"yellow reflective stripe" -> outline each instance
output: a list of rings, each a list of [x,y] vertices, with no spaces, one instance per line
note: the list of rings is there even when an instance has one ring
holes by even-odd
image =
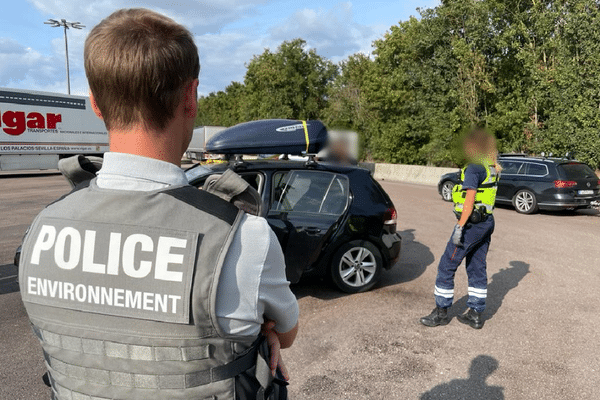
[[[302,121],[302,124],[304,129],[306,145],[306,153],[308,153],[309,149],[309,137],[308,132],[307,125],[306,121]]]

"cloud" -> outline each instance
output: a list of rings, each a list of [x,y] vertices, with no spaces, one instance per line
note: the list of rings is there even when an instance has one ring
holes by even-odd
[[[205,95],[211,92],[222,90],[233,81],[242,82],[246,71],[245,64],[251,60],[253,55],[263,53],[265,44],[262,40],[249,37],[245,32],[230,32],[219,34],[207,34],[194,37],[199,50],[201,66],[199,93]]]
[[[65,44],[62,29],[57,30],[58,36],[50,40],[49,54],[45,54],[37,50],[27,46],[12,38],[0,38],[0,86],[42,91],[52,91],[66,93],[67,89],[65,66]],[[82,31],[72,29],[68,30],[69,62],[72,94],[87,94],[88,86],[83,67],[83,45],[87,33]]]
[[[148,8],[166,15],[192,29],[195,34],[211,33],[218,32],[225,26],[230,23],[251,14],[257,6],[264,4],[269,0],[224,0],[214,1],[192,0],[182,0],[166,2],[162,0],[94,0],[84,1],[62,0],[28,0],[33,6],[46,15],[54,15],[60,9],[60,18],[64,18],[70,21],[81,21],[84,25],[91,27],[97,24],[102,19],[121,8]]]
[[[243,33],[221,33],[221,29],[232,22],[243,18],[268,0],[223,0],[210,2],[195,0],[180,0],[176,2],[164,2],[164,0],[94,0],[83,2],[60,0],[28,0],[36,9],[49,18],[64,18],[70,21],[79,21],[87,27],[82,30],[68,29],[68,35],[71,93],[84,94],[88,92],[88,86],[83,66],[83,45],[86,37],[90,30],[105,17],[117,9],[127,7],[145,7],[166,15],[185,25],[195,34],[200,53],[202,65],[200,93],[207,93],[223,89],[233,80],[242,80],[245,73],[244,63],[251,59],[253,54],[263,52],[259,42]],[[61,29],[56,29],[55,39],[51,40],[51,55],[46,55],[26,47],[13,39],[1,39],[0,44],[0,54],[20,53],[20,57],[1,57],[0,62],[0,86],[38,90],[46,90],[66,92],[64,41]],[[60,15],[56,15],[56,10],[60,10]]]
[[[371,42],[380,35],[371,28],[354,22],[352,8],[349,3],[343,3],[328,10],[316,10],[306,9],[298,11],[270,30],[268,36],[256,37],[249,32],[256,32],[255,27],[231,32],[197,35],[195,39],[199,49],[202,67],[201,71],[199,91],[201,95],[224,89],[233,81],[242,82],[246,71],[245,65],[251,61],[253,56],[261,54],[267,48],[274,52],[283,41],[300,37],[305,40],[310,48],[315,48],[319,54],[337,62],[356,52],[371,53]]]
[[[36,84],[43,82],[47,82],[54,81],[59,71],[56,58],[52,56],[46,56],[28,47],[24,46],[14,39],[8,38],[0,38],[0,86],[9,86],[13,87],[18,86],[19,82],[28,80]]]
[[[15,40],[11,38],[0,38],[0,54],[11,55],[22,54],[26,54],[26,49],[22,46]]]
[[[364,51],[366,42],[369,48],[371,41],[375,38],[376,34],[372,28],[355,22],[351,3],[341,3],[328,10],[320,9],[308,9],[298,10],[281,24],[271,29],[271,38],[280,42],[299,37],[305,40],[310,47],[315,48],[320,55],[327,57],[336,61],[358,51]]]
[[[233,81],[243,81],[246,70],[245,66],[254,56],[262,53],[265,48],[276,49],[283,41],[300,37],[306,40],[309,47],[316,49],[319,54],[337,62],[356,52],[371,53],[371,42],[382,35],[382,29],[357,23],[351,3],[341,3],[328,9],[300,9],[288,17],[276,20],[277,26],[270,28],[265,24],[264,5],[268,3],[276,5],[272,0],[180,0],[176,1],[152,0],[92,0],[84,1],[62,0],[26,0],[46,18],[64,18],[70,21],[79,21],[87,27],[82,30],[68,29],[70,71],[72,93],[86,94],[88,89],[83,66],[83,44],[88,33],[100,20],[119,8],[128,7],[146,7],[164,14],[185,25],[192,31],[199,49],[201,62],[200,93],[205,94],[223,89]],[[66,93],[66,83],[64,63],[64,40],[60,29],[53,29],[56,33],[50,41],[51,47],[41,51],[37,40],[26,44],[35,48],[30,48],[15,39],[0,39],[0,85],[39,90],[51,89]]]

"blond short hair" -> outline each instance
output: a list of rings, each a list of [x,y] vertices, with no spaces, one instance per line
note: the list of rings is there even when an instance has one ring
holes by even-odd
[[[163,130],[174,115],[175,111],[182,99],[185,87],[190,82],[198,78],[200,67],[198,51],[191,34],[186,28],[167,17],[146,9],[121,9],[108,16],[92,29],[85,42],[84,55],[85,68],[90,88],[108,130],[112,128],[123,129],[139,124],[155,129]]]

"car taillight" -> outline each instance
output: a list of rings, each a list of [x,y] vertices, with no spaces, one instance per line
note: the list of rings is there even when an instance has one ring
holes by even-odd
[[[555,188],[568,188],[573,187],[577,185],[577,182],[573,181],[557,180],[555,180],[554,183]]]
[[[384,216],[384,224],[388,225],[395,224],[396,224],[397,214],[397,213],[394,207],[390,207],[385,211]]]
[[[397,219],[397,213],[394,207],[390,207],[385,211],[383,221],[384,219],[384,227],[388,229],[386,230],[390,233],[395,233],[396,229]]]

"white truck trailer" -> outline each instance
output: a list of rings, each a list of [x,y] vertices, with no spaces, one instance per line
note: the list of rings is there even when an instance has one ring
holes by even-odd
[[[192,139],[188,148],[185,153],[185,157],[189,159],[203,161],[201,160],[205,160],[207,155],[205,146],[207,141],[215,134],[227,128],[220,126],[201,126],[194,129]]]
[[[108,150],[108,133],[102,120],[94,114],[88,97],[24,90],[0,88],[0,171],[9,170],[40,169],[56,169],[60,158],[76,154],[101,155]]]

